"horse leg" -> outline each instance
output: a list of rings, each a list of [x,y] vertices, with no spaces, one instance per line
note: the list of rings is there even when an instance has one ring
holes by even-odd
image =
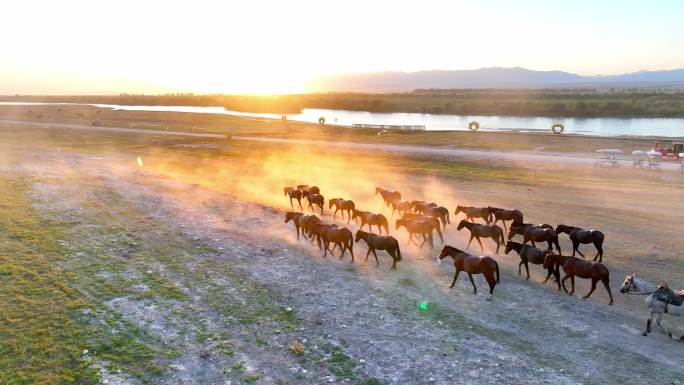
[[[645,330],[642,334],[643,336],[647,336],[651,331],[652,315],[653,311],[649,311],[649,318],[647,319],[646,328],[646,332]]]
[[[474,290],[474,294],[478,293],[477,292],[477,289],[475,285],[474,280],[471,273],[467,273],[470,281],[473,286]]]
[[[376,267],[379,267],[379,262],[377,254],[375,249],[372,250],[372,251],[376,261]]]
[[[392,251],[394,252],[388,252],[392,258],[393,259],[393,263],[390,269],[392,270],[396,270],[397,258],[397,251],[396,249]]]
[[[298,202],[298,204],[300,208],[301,211],[305,211],[304,210],[301,203],[301,198],[297,198]]]
[[[570,291],[569,295],[573,295],[575,290],[575,284],[574,275],[571,275],[570,278],[572,287],[571,288],[571,293]]]
[[[483,244],[482,244],[480,239],[479,236],[476,236],[475,238],[481,247],[481,252],[483,252],[484,251],[483,246]]]
[[[493,291],[496,284],[496,281],[492,272],[485,272],[484,274],[487,281],[489,285],[490,289],[490,297],[486,300],[491,300],[491,296],[493,295]]]
[[[589,298],[590,295],[595,291],[598,279],[596,278],[592,278],[592,282],[590,291],[582,298],[585,299]]]
[[[423,245],[424,245],[427,239],[426,235],[424,233],[422,234],[423,240],[424,241],[420,244],[419,248],[421,248],[422,250]]]
[[[524,264],[526,271],[527,276],[526,280],[529,280],[530,278],[530,276],[528,262],[526,259],[524,262]],[[548,281],[548,276],[547,279]]]
[[[341,254],[339,258],[340,261],[343,257],[346,250],[346,246],[345,246],[344,242],[341,242],[340,244]]]
[[[452,283],[449,287],[450,289],[454,287],[457,279],[460,273],[460,270],[456,269]]]
[[[370,246],[367,252],[366,259],[365,257],[365,262],[367,263],[369,256],[371,252],[371,249]]]
[[[597,250],[597,253],[595,257],[594,256],[594,260],[595,262],[597,258],[599,258],[599,262],[602,262],[602,257],[603,253],[602,246],[600,243],[596,242],[594,242],[594,244]]]
[[[497,245],[496,251],[495,254],[498,254],[500,247],[500,243],[498,239],[495,239],[495,241]]]
[[[569,277],[570,279],[570,275],[566,274],[561,281],[561,284],[564,292],[565,291],[567,294],[568,292],[565,286],[565,282]]]
[[[292,210],[294,211],[293,203],[292,200],[293,198],[291,197],[289,198]]]
[[[466,249],[468,249],[471,243],[474,238],[474,234],[471,233],[471,236],[469,241],[466,247]]]
[[[430,245],[430,248],[433,249],[434,247],[434,241],[432,232],[428,233]]]
[[[524,264],[523,260],[521,260],[519,264],[519,267],[518,274],[521,275],[521,269],[523,264]]]
[[[580,243],[577,241],[573,241],[573,248],[574,248],[573,252],[573,256],[575,255],[575,251],[581,256],[584,258],[585,258],[584,253],[583,255],[579,249],[579,247]]]
[[[610,300],[609,305],[612,305],[613,303],[613,297],[610,288],[608,279],[602,279],[602,283],[603,283],[609,295]]]

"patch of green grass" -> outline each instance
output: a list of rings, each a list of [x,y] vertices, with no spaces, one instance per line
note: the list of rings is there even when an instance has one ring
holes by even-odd
[[[352,379],[356,378],[356,377],[353,371],[357,365],[355,361],[345,354],[343,350],[339,346],[335,346],[330,344],[326,344],[322,346],[324,352],[330,354],[329,365],[329,370],[339,378]]]

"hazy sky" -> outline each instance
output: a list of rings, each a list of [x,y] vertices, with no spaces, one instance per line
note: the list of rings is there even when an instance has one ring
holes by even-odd
[[[58,1],[4,0],[0,17],[0,94],[29,93],[96,93],[189,91],[200,92],[240,92],[259,93],[303,91],[306,80],[315,75],[342,72],[396,70],[409,71],[433,69],[468,69],[497,66],[517,66],[541,70],[563,70],[583,74],[605,74],[684,67],[684,1],[574,0],[538,1],[530,0],[372,1],[339,0],[291,1],[226,0],[222,1],[66,0]]]

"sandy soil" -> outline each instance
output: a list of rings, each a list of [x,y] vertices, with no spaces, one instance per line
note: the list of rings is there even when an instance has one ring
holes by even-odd
[[[102,156],[29,150],[15,154],[23,160],[18,166],[4,166],[2,171],[37,178],[32,190],[37,207],[46,215],[80,221],[81,237],[92,242],[107,241],[108,231],[98,232],[98,217],[114,218],[134,234],[138,247],[149,248],[177,237],[195,241],[198,249],[180,250],[173,256],[183,269],[160,257],[153,267],[189,295],[187,300],[175,302],[118,297],[107,301],[112,311],[160,336],[166,345],[180,347],[182,354],[171,360],[160,383],[184,384],[191,383],[360,383],[375,378],[386,384],[592,384],[684,384],[684,345],[658,333],[642,338],[645,307],[639,298],[627,297],[616,292],[622,277],[647,253],[659,250],[648,274],[668,271],[681,280],[681,233],[661,223],[655,225],[661,233],[643,239],[643,229],[662,212],[680,221],[682,213],[670,210],[682,198],[669,187],[652,189],[653,202],[641,200],[639,186],[543,186],[531,196],[528,186],[492,181],[442,181],[450,187],[446,192],[466,202],[483,202],[524,208],[532,221],[577,219],[578,212],[592,212],[596,224],[610,233],[606,264],[610,266],[615,305],[608,307],[606,293],[600,287],[589,301],[559,293],[552,284],[542,285],[539,267],[531,266],[533,277],[529,282],[517,276],[517,256],[496,255],[504,270],[492,302],[483,294],[473,295],[468,280],[462,276],[454,289],[447,289],[454,271],[451,263],[435,263],[436,250],[429,252],[405,246],[397,273],[389,270],[389,260],[382,257],[380,269],[359,259],[352,265],[348,259],[323,258],[312,244],[296,240],[293,227],[283,224],[283,203],[274,208],[231,197],[203,183],[191,183],[154,169],[140,168],[117,153]],[[219,307],[262,300],[296,315],[296,326],[260,319],[251,323],[237,322],[242,308],[233,313]],[[223,356],[216,339],[200,340],[181,334],[179,330],[196,330],[200,324],[232,345],[235,355]],[[135,377],[102,371],[109,383],[137,383]],[[120,198],[83,210],[83,202],[112,194]],[[295,339],[304,342],[303,356],[290,355],[287,346]],[[465,246],[453,226],[447,227],[447,243]],[[678,327],[683,321],[677,313],[668,316],[667,327]],[[258,286],[267,292],[266,298],[256,300],[251,296]],[[433,176],[414,179],[416,185],[435,183]],[[579,295],[588,291],[586,282],[577,283]],[[562,199],[584,194],[592,197],[588,200]],[[634,194],[615,194],[616,190],[632,188]],[[476,283],[483,293],[486,284],[479,276]],[[356,245],[356,256],[365,254],[365,247]],[[428,303],[427,311],[420,311],[419,303]],[[398,234],[403,247],[406,236]]]

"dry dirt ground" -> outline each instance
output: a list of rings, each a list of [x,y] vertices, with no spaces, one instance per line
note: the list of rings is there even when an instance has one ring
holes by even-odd
[[[191,164],[179,169],[170,164],[155,168],[153,157],[141,168],[128,153],[32,149],[30,144],[3,148],[1,174],[29,181],[28,197],[41,217],[69,224],[62,243],[68,252],[58,261],[60,268],[73,274],[76,289],[99,304],[97,311],[81,313],[79,321],[94,326],[113,316],[137,331],[137,340],[153,349],[147,359],[159,364],[159,374],[129,373],[125,364],[116,365],[99,351],[84,351],[82,359],[98,370],[103,383],[122,384],[154,383],[175,384],[320,384],[324,383],[379,384],[684,384],[684,345],[658,332],[642,338],[645,314],[642,298],[620,295],[617,290],[625,274],[637,269],[649,280],[664,278],[684,284],[684,263],[681,253],[684,240],[676,225],[683,220],[681,183],[675,173],[663,174],[659,183],[650,187],[629,182],[583,185],[466,179],[450,176],[411,174],[412,188],[396,185],[413,198],[435,199],[453,209],[456,203],[488,204],[523,208],[531,222],[589,222],[607,233],[605,264],[609,265],[615,305],[607,306],[608,296],[600,286],[590,300],[559,293],[553,284],[541,285],[541,269],[531,264],[532,278],[529,282],[516,275],[518,256],[496,255],[502,267],[501,285],[496,287],[493,300],[487,301],[484,279],[475,279],[480,292],[475,296],[466,277],[461,275],[455,289],[449,289],[454,265],[435,262],[438,246],[432,252],[405,245],[406,236],[392,228],[403,248],[398,271],[389,271],[389,259],[382,255],[380,269],[362,259],[366,247],[355,244],[356,261],[322,256],[307,240],[297,241],[291,224],[283,224],[283,190],[273,189],[270,205],[235,188],[226,193]],[[321,189],[339,190],[346,171],[341,168],[322,178]],[[667,328],[681,331],[684,320],[677,310],[665,318]],[[465,248],[464,235],[447,226],[447,243]],[[358,199],[376,210],[380,208],[367,175],[368,193]],[[395,175],[377,175],[377,184],[389,185]],[[237,183],[242,175],[231,171],[226,177],[225,184]],[[553,166],[549,173],[583,173]],[[227,170],[254,168],[236,161]],[[589,287],[578,280],[577,294],[583,295]]]

